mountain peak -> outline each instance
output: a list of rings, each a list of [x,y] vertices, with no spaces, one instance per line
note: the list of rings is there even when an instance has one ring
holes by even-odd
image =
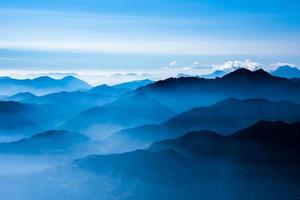
[[[262,69],[260,69],[253,71],[244,68],[240,68],[228,74],[223,77],[224,79],[228,79],[245,78],[250,78],[254,79],[269,78],[273,76],[271,75],[267,72]]]
[[[31,80],[40,81],[53,81],[54,79],[48,76],[41,76],[39,77],[38,77],[34,79]]]
[[[273,71],[272,70],[272,75],[280,77],[291,78],[299,78],[300,76],[300,69],[296,67],[292,67],[288,65],[284,65],[279,67],[278,68]]]
[[[299,141],[300,137],[300,122],[296,122],[291,124],[281,121],[270,121],[262,120],[245,129],[239,131],[233,135],[231,136],[233,137],[241,139],[251,140],[262,141],[266,141],[271,142],[269,141],[284,142],[288,142],[293,143],[291,142]]]

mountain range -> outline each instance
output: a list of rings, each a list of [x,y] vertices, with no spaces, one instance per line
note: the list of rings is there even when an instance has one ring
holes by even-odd
[[[23,86],[16,85],[13,95],[4,91],[0,103],[0,199],[40,200],[63,200],[67,199],[78,200],[101,199],[132,200],[169,199],[179,200],[186,199],[209,199],[232,200],[295,199],[300,198],[300,157],[300,81],[296,78],[282,78],[262,70],[250,71],[246,69],[238,69],[230,73],[223,74],[219,72],[205,78],[184,76],[153,82],[149,80],[134,81],[111,86],[103,85],[92,87],[71,77],[58,80],[44,77],[25,81]],[[76,83],[72,86],[67,85],[68,81]]]
[[[140,87],[145,86],[151,83],[153,83],[153,81],[146,79],[144,80],[140,80],[128,82],[123,83],[111,86],[109,86],[105,84],[94,87],[91,89],[90,90],[91,93],[98,93],[106,95],[110,95],[117,96],[123,93],[125,93],[131,90],[134,90]]]
[[[300,123],[287,124],[279,121],[275,122],[261,121],[230,136],[223,136],[210,131],[201,131],[187,134],[182,137],[153,144],[148,150],[140,150],[122,154],[104,155],[93,155],[74,161],[75,168],[99,175],[98,181],[90,179],[94,184],[104,188],[110,185],[110,192],[107,198],[134,199],[151,199],[155,198],[178,199],[210,199],[242,199],[245,195],[252,197],[248,199],[277,199],[283,196],[293,200],[300,194],[296,184],[300,178],[299,167],[299,161]],[[106,179],[113,174],[112,179]]]
[[[280,121],[273,122],[265,121],[260,121],[255,124],[247,128],[241,130],[231,135],[227,136],[221,135],[211,131],[201,131],[188,133],[178,138],[169,140],[162,141],[153,144],[149,149],[153,151],[160,151],[166,149],[171,149],[188,156],[196,157],[200,159],[203,157],[212,159],[217,158],[227,159],[240,162],[246,162],[261,163],[272,162],[281,163],[300,164],[300,160],[298,156],[300,152],[299,144],[300,142],[300,122],[297,122],[290,124]]]
[[[14,142],[0,143],[0,153],[13,154],[25,154],[39,155],[44,154],[42,155],[49,154],[63,154],[68,153],[75,150],[75,146],[82,148],[83,144],[89,141],[88,137],[84,135],[63,130],[53,130],[51,131],[47,131],[42,133],[36,134],[28,138],[22,139]]]
[[[22,92],[28,92],[33,93],[37,95],[50,94],[48,93],[63,91],[72,91],[77,90],[88,89],[92,87],[87,83],[83,81],[72,76],[68,76],[61,79],[54,79],[47,76],[43,76],[33,79],[22,79],[24,80],[9,78],[11,77],[1,77],[0,80],[0,87],[1,91],[0,95],[4,95],[9,96]]]
[[[91,108],[81,113],[65,124],[64,128],[70,130],[77,131],[85,133],[90,131],[92,127],[98,127],[98,132],[101,133],[100,127],[104,125],[108,128],[108,126],[115,127],[120,127],[116,129],[127,128],[137,126],[150,123],[159,123],[166,120],[175,115],[175,112],[166,106],[162,104],[157,101],[147,97],[141,94],[127,94],[129,95],[124,95],[116,100],[103,106]]]
[[[296,67],[292,67],[288,65],[278,66],[275,70],[271,70],[270,73],[271,74],[274,76],[291,79],[294,78],[300,78],[300,72],[299,68]],[[197,77],[209,79],[219,78],[233,71],[217,70],[216,70],[212,72],[212,73],[200,75]]]
[[[299,102],[300,96],[300,82],[273,76],[261,69],[260,70],[252,71],[241,68],[220,78],[212,79],[208,79],[193,77],[171,78],[153,83],[137,89],[136,93],[140,93],[148,97],[156,100],[178,112],[182,112],[197,106],[202,106],[211,105],[221,100],[232,97],[241,99],[250,98],[263,98],[269,100],[288,100],[296,102]]]
[[[230,98],[208,107],[197,107],[185,112],[181,113],[159,125],[154,124],[144,125],[137,127],[122,130],[114,134],[106,140],[108,144],[116,144],[116,149],[118,146],[120,151],[126,151],[145,147],[153,142],[168,138],[172,138],[177,137],[187,132],[204,129],[219,132],[225,135],[231,134],[243,128],[245,128],[261,120],[275,121],[280,120],[287,122],[295,122],[300,120],[300,104],[296,104],[291,102],[285,101],[272,102],[262,99],[251,99],[241,100]]]

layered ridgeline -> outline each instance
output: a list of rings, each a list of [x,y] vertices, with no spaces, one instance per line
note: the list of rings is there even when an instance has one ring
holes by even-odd
[[[300,158],[297,156],[300,152],[300,122],[297,122],[289,124],[281,121],[272,122],[264,121],[260,121],[255,124],[247,128],[241,130],[231,135],[227,136],[210,131],[197,131],[188,133],[178,138],[158,142],[151,145],[150,150],[153,151],[160,151],[166,149],[171,149],[186,156],[196,157],[198,159],[224,159],[232,161],[251,163],[264,163],[291,164],[300,165]]]
[[[211,105],[221,100],[232,97],[241,99],[248,98],[262,98],[270,100],[288,100],[298,102],[300,101],[300,82],[273,76],[261,69],[256,71],[252,71],[242,68],[241,68],[220,78],[212,79],[208,79],[193,77],[170,78],[162,81],[159,81],[138,89],[137,92],[156,100],[176,111],[180,112],[199,106]]]
[[[87,149],[84,149],[85,145],[89,142],[89,138],[84,135],[63,130],[53,130],[37,134],[31,137],[23,139],[13,142],[0,143],[0,153],[3,154],[31,155],[36,155],[34,156],[41,155],[62,154],[73,153],[77,151],[82,152]]]
[[[149,98],[142,94],[130,93],[121,96],[116,100],[103,106],[99,106],[91,108],[83,112],[65,124],[64,127],[69,130],[82,132],[83,133],[90,133],[95,131],[99,132],[102,129],[106,129],[105,132],[113,132],[122,128],[126,128],[131,127],[152,123],[160,123],[166,120],[175,115],[175,112],[167,106],[160,103],[159,101]]]
[[[68,76],[61,79],[54,79],[47,76],[43,76],[33,79],[22,79],[24,80],[9,78],[11,77],[1,77],[0,80],[0,87],[1,91],[0,95],[4,95],[8,96],[16,94],[22,92],[28,92],[40,95],[54,92],[63,91],[71,91],[83,89],[88,89],[92,87],[87,83],[83,81],[72,76]]]
[[[145,125],[120,131],[114,134],[105,141],[118,151],[126,151],[139,148],[144,148],[153,142],[168,138],[172,138],[177,137],[187,132],[203,129],[219,132],[225,135],[229,135],[236,131],[249,126],[261,120],[267,120],[272,121],[281,120],[287,122],[294,122],[300,120],[300,104],[287,101],[281,101],[273,102],[262,99],[254,99],[240,100],[231,98],[219,102],[211,106],[205,107],[197,107],[182,113],[159,125],[151,124],[153,125]]]
[[[245,69],[239,69],[220,78],[210,79],[192,77],[172,78],[157,82],[129,91],[119,91],[118,86],[110,91],[109,86],[101,86],[91,89],[92,93],[97,92],[109,93],[107,91],[103,91],[103,87],[109,90],[111,95],[117,95],[116,100],[103,106],[98,106],[89,109],[83,112],[73,119],[68,122],[63,128],[86,133],[95,132],[98,128],[103,135],[103,129],[108,128],[110,133],[119,129],[142,125],[149,123],[159,123],[172,117],[178,113],[200,106],[205,106],[214,104],[220,101],[231,97],[240,99],[249,98],[263,98],[274,101],[281,100],[286,100],[299,102],[300,96],[300,82],[295,81],[283,78],[275,77],[262,70],[258,70],[253,72]]]
[[[300,71],[298,67],[292,67],[288,65],[278,66],[275,70],[271,70],[270,73],[274,76],[291,79],[298,78],[300,78]],[[212,73],[200,75],[198,77],[210,79],[215,79],[213,78],[221,77],[229,73],[230,73],[230,71],[222,70],[216,70],[212,72]]]
[[[53,122],[55,121],[56,126],[51,127],[55,128],[60,126],[80,113],[89,108],[97,106],[101,106],[113,101],[117,98],[109,95],[105,95],[98,93],[91,93],[87,91],[80,91],[66,92],[64,91],[62,92],[53,93],[41,96],[37,96],[33,94],[29,93],[19,93],[13,96],[6,98],[6,100],[10,100],[17,101],[24,103],[28,103],[35,104],[41,106],[46,110],[48,109],[51,113],[51,109],[55,108],[55,113],[53,113],[55,117]],[[49,115],[50,119],[53,115]]]
[[[111,86],[109,86],[105,84],[94,87],[91,89],[90,90],[91,93],[97,93],[109,95],[119,95],[127,92],[131,90],[134,90],[140,87],[145,86],[154,82],[148,79],[144,79],[146,80],[140,80],[127,82]]]
[[[100,107],[117,100],[119,95],[152,82],[149,80],[142,80],[140,81],[134,81],[112,86],[97,86],[89,90],[81,91],[69,91],[57,92],[40,96],[38,96],[29,92],[24,92],[8,97],[2,99],[6,101],[17,101],[24,105],[30,104],[32,108],[31,112],[27,111],[25,115],[31,119],[40,127],[39,131],[44,131],[50,129],[54,129],[61,128],[65,123],[86,110],[93,108]],[[132,102],[140,100],[133,98],[131,102],[124,102],[123,107],[128,103],[128,107]],[[31,135],[35,134],[38,131],[33,129]],[[110,125],[105,127],[105,131],[112,127]],[[153,107],[157,107],[152,102],[148,102]],[[10,123],[14,123],[14,120],[7,119]],[[150,117],[149,118],[149,122],[155,122]],[[13,132],[14,136],[20,132]],[[22,132],[28,132],[24,128]],[[97,123],[96,119],[92,119]],[[120,119],[123,116],[119,116]],[[105,87],[105,90],[102,88]],[[148,116],[143,117],[147,118]],[[159,106],[157,106],[158,110]]]
[[[0,101],[0,137],[5,138],[8,140],[20,137],[26,137],[31,136],[37,133],[37,132],[44,131],[58,127],[67,120],[71,118],[73,113],[77,110],[72,110],[70,106],[66,106],[63,104],[52,104],[54,103],[46,104],[34,104],[24,103],[12,101]]]
[[[211,131],[202,131],[190,133],[176,139],[163,141],[154,144],[147,150],[140,150],[121,154],[105,155],[91,155],[75,161],[69,166],[43,172],[32,176],[15,179],[15,183],[21,185],[23,190],[0,190],[0,194],[6,197],[13,194],[19,196],[23,199],[66,199],[128,199],[132,200],[169,199],[230,199],[237,200],[246,198],[250,200],[277,199],[296,199],[300,196],[299,186],[300,174],[299,170],[300,164],[299,154],[300,150],[300,123],[291,123],[261,121],[228,137]],[[39,194],[36,198],[29,194],[31,190]],[[4,179],[9,185],[13,180]],[[73,185],[66,190],[66,183]],[[26,184],[29,180],[32,185]],[[51,193],[48,192],[51,187]]]

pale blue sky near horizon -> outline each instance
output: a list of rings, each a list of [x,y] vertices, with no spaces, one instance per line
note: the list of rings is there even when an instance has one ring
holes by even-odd
[[[69,71],[81,69],[126,71],[159,69],[167,66],[172,62],[176,61],[179,66],[190,66],[197,62],[201,66],[205,67],[223,63],[229,60],[244,60],[248,58],[265,66],[279,62],[300,64],[300,5],[300,1],[288,0],[266,0],[262,1],[250,0],[157,0],[148,1],[144,0],[43,0],[15,0],[13,1],[0,1],[0,70],[60,70]]]

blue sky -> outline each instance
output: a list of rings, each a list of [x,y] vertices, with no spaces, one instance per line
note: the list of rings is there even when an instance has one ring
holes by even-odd
[[[196,62],[200,65],[205,67],[231,60],[243,60],[249,58],[266,66],[279,62],[300,64],[299,54],[300,50],[300,2],[293,0],[266,0],[262,1],[254,0],[155,0],[148,1],[144,0],[43,0],[39,1],[29,0],[16,0],[12,1],[0,1],[0,70],[35,70],[39,69],[72,71],[80,69],[92,70],[139,71],[165,68],[174,61],[181,66],[190,66]]]

